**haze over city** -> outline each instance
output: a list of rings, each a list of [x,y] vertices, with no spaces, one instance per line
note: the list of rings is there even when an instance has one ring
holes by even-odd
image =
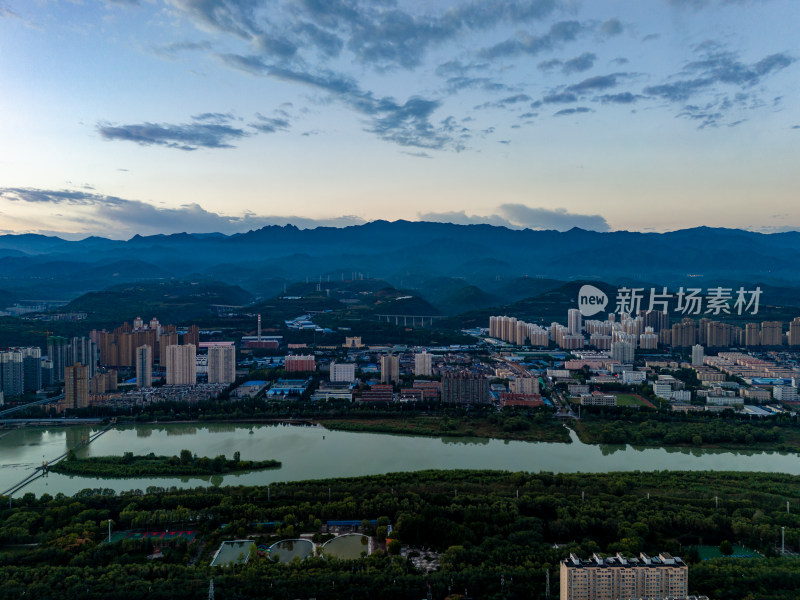
[[[610,2],[478,0],[470,2],[360,2],[356,0],[258,3],[250,0],[115,0],[61,3],[0,0],[0,115],[0,230],[7,233],[38,232],[77,238],[94,235],[116,238],[183,231],[232,233],[275,224],[343,226],[380,218],[498,224],[515,228],[665,231],[701,225],[780,231],[799,228],[797,153],[800,119],[796,30],[800,9],[796,1],[696,1]]]

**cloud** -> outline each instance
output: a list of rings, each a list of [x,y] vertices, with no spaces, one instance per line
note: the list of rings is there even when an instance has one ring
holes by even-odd
[[[644,97],[630,92],[622,92],[624,93],[602,95],[597,98],[603,103],[629,104],[634,103]]]
[[[624,28],[621,22],[616,18],[611,18],[602,23],[599,28],[599,32],[603,35],[607,37],[611,37],[622,34]]]
[[[454,93],[466,89],[478,89],[490,92],[508,91],[511,89],[508,86],[493,79],[485,77],[477,77],[459,76],[447,79],[446,84],[448,93]]]
[[[575,114],[594,112],[590,108],[584,107],[577,107],[573,108],[563,109],[553,114],[553,116],[565,116]]]
[[[566,92],[560,92],[547,95],[542,98],[542,103],[548,104],[557,103],[570,103],[575,102],[579,99],[574,93]]]
[[[158,55],[167,58],[173,58],[181,53],[186,52],[209,50],[213,47],[210,41],[182,41],[153,47],[152,50]]]
[[[59,207],[60,216],[53,218],[53,223],[41,223],[41,230],[59,231],[59,227],[71,226],[79,232],[98,234],[113,230],[119,239],[137,234],[146,235],[181,232],[200,233],[217,232],[231,234],[272,225],[292,225],[305,229],[317,227],[343,227],[365,223],[366,219],[359,216],[347,216],[317,219],[293,216],[263,216],[248,212],[239,216],[223,215],[209,211],[195,203],[172,208],[159,207],[145,202],[78,190],[51,190],[31,188],[0,188],[0,200],[49,207]],[[524,228],[566,230],[576,227],[589,230],[608,231],[610,227],[603,216],[572,213],[563,208],[551,209],[510,203],[499,206],[493,215],[468,215],[463,211],[419,213],[418,220],[462,224],[488,224],[518,229]],[[425,157],[425,152],[409,154]]]
[[[493,215],[469,215],[464,211],[436,212],[422,213],[418,214],[418,219],[424,221],[453,223],[462,225],[485,224],[507,227],[513,229],[525,229],[566,231],[575,227],[595,231],[610,231],[610,226],[602,215],[589,215],[573,213],[564,208],[551,209],[514,203],[501,204]]]
[[[57,228],[71,225],[81,232],[99,234],[113,231],[117,237],[131,236],[138,233],[144,235],[181,232],[201,233],[216,232],[231,234],[259,228],[269,225],[294,225],[303,229],[323,226],[342,227],[364,223],[366,219],[356,216],[344,216],[327,219],[315,219],[293,216],[261,216],[249,212],[239,216],[229,216],[208,211],[195,202],[175,208],[163,208],[141,201],[74,190],[49,190],[30,188],[0,188],[0,199],[12,202],[22,202],[35,205],[59,207],[62,214],[53,220],[52,226]]]
[[[719,43],[709,40],[696,46],[694,50],[700,56],[695,60],[687,62],[680,73],[665,83],[644,87],[643,94],[682,105],[677,115],[698,122],[700,128],[722,124],[733,110],[756,109],[768,105],[761,85],[765,78],[794,64],[798,59],[784,52],[768,55],[755,62],[748,64],[740,61],[735,53],[727,51]],[[742,121],[740,112],[729,124]],[[725,89],[732,90],[731,94],[726,93]]]
[[[781,70],[795,63],[797,59],[785,53],[771,54],[754,63],[748,65],[739,61],[734,53],[723,51],[711,51],[698,60],[687,63],[676,81],[645,87],[644,93],[674,102],[682,102],[699,93],[720,84],[735,86],[744,89],[752,87],[760,83],[764,77]],[[697,49],[704,50],[707,46],[702,45]]]
[[[467,31],[485,31],[501,23],[522,24],[546,18],[562,6],[562,0],[473,0],[443,11],[412,14],[393,1],[351,0],[304,0],[263,3],[257,0],[169,0],[171,4],[202,28],[230,34],[253,43],[265,56],[276,60],[289,61],[296,59],[296,65],[304,64],[303,54],[314,52],[326,57],[337,57],[344,50],[350,52],[356,61],[380,69],[400,67],[410,69],[418,66],[431,48],[446,42]]]
[[[494,102],[489,102],[476,106],[475,109],[498,108],[512,108],[517,104],[523,102],[529,102],[532,98],[526,94],[519,93],[499,100]]]
[[[596,76],[588,78],[576,84],[571,85],[566,88],[567,92],[582,93],[592,91],[608,89],[617,85],[617,78],[623,74],[610,74],[608,75]]]
[[[196,150],[201,147],[210,148],[234,148],[229,142],[249,135],[243,130],[225,125],[202,123],[176,124],[159,124],[146,122],[142,124],[120,125],[115,125],[108,123],[101,123],[97,125],[97,130],[104,139],[130,141],[143,145],[158,145],[188,151]]]
[[[565,231],[575,227],[587,230],[600,231],[610,231],[610,226],[602,215],[589,215],[573,213],[564,208],[550,209],[538,207],[532,207],[521,204],[507,203],[498,207],[498,211],[504,218],[517,225],[532,229],[551,229],[561,231]]]
[[[582,72],[589,70],[592,68],[597,57],[594,53],[587,52],[582,54],[579,56],[564,62],[562,68],[563,73],[568,74]]]
[[[254,75],[271,77],[304,85],[330,94],[336,99],[369,118],[364,130],[375,134],[382,139],[404,146],[412,146],[429,149],[463,149],[463,136],[453,137],[443,128],[434,126],[431,120],[433,114],[441,105],[441,101],[414,96],[401,103],[390,97],[376,97],[372,92],[363,90],[354,79],[333,72],[311,73],[289,69],[266,63],[256,56],[244,56],[232,54],[226,54],[219,57],[227,64]]]
[[[517,229],[521,229],[508,220],[498,215],[490,215],[486,216],[474,215],[468,215],[463,211],[434,212],[422,213],[418,213],[418,217],[419,221],[446,223],[452,223],[460,225],[465,225],[486,224]]]
[[[288,120],[280,118],[274,118],[266,117],[260,114],[256,114],[257,122],[255,123],[251,123],[250,126],[263,133],[274,133],[278,131],[283,131],[288,130],[290,125]]]
[[[191,116],[192,122],[184,124],[161,124],[149,123],[126,125],[116,125],[105,123],[97,124],[97,130],[104,139],[130,141],[143,145],[156,145],[188,151],[193,151],[202,148],[218,149],[235,147],[230,142],[259,133],[273,133],[290,129],[290,124],[287,118],[272,118],[256,113],[256,121],[247,125],[254,131],[249,131],[230,125],[231,121],[240,120],[231,113],[208,112]],[[288,117],[286,111],[279,109],[274,113]]]
[[[541,36],[535,36],[527,34],[501,42],[483,50],[479,54],[484,58],[492,60],[499,58],[523,55],[535,55],[554,48],[563,43],[576,40],[587,28],[578,21],[560,21],[552,25],[547,33]]]

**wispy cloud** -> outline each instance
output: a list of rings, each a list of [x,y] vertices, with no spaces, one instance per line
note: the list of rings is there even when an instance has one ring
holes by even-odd
[[[142,145],[158,145],[188,151],[194,151],[201,147],[208,148],[234,148],[229,142],[235,140],[240,139],[248,135],[244,130],[227,125],[195,122],[184,124],[161,124],[151,123],[120,125],[105,123],[98,124],[97,131],[105,140],[115,140],[130,141]]]
[[[291,123],[285,118],[270,118],[257,113],[255,122],[249,123],[250,131],[231,124],[239,120],[231,113],[208,112],[192,116],[191,122],[182,124],[150,123],[118,125],[107,123],[98,123],[97,132],[106,140],[134,142],[146,146],[155,145],[187,151],[193,151],[200,148],[215,149],[235,148],[232,142],[258,133],[271,133],[287,130]]]
[[[224,215],[210,211],[195,203],[172,208],[160,207],[144,202],[86,191],[65,189],[61,190],[0,187],[0,200],[12,203],[22,203],[58,209],[60,214],[53,217],[53,221],[40,223],[41,231],[64,231],[68,226],[76,233],[93,234],[115,231],[116,237],[126,238],[138,233],[144,235],[181,232],[200,233],[217,232],[227,234],[242,232],[270,225],[293,225],[300,228],[329,227],[343,227],[365,223],[366,219],[359,216],[347,216],[314,219],[295,216],[265,216],[249,212],[236,216]],[[589,230],[606,231],[611,229],[603,216],[569,212],[566,208],[553,209],[509,203],[500,205],[492,215],[469,215],[464,211],[419,213],[418,220],[462,224],[489,224],[517,229],[521,228],[566,230],[576,227]],[[427,157],[425,152],[413,152],[414,156]]]
[[[499,206],[494,214],[488,215],[469,215],[464,211],[437,212],[419,213],[418,218],[423,221],[446,222],[466,225],[475,224],[487,224],[515,229],[557,230],[564,231],[577,227],[588,230],[599,231],[609,231],[610,227],[604,216],[573,213],[564,208],[551,209],[540,207],[533,207],[516,203],[507,203]]]
[[[565,116],[584,113],[588,113],[593,112],[591,108],[585,107],[577,107],[575,108],[569,108],[560,110],[556,112],[553,116]]]
[[[315,219],[293,216],[263,216],[248,212],[238,216],[224,215],[209,211],[195,203],[185,205],[175,208],[159,207],[145,202],[78,190],[50,190],[31,188],[0,188],[0,200],[10,202],[52,207],[60,209],[60,214],[54,216],[53,221],[41,223],[42,229],[63,231],[67,226],[80,233],[96,234],[114,231],[116,237],[129,237],[135,234],[150,234],[184,232],[201,233],[218,232],[228,234],[247,231],[270,225],[293,225],[303,229],[322,226],[341,227],[365,223],[363,217],[349,216]]]
[[[373,133],[382,139],[402,145],[431,149],[451,148],[458,150],[463,149],[464,134],[453,137],[447,129],[432,123],[433,113],[442,105],[439,100],[414,96],[401,103],[391,97],[377,97],[372,92],[363,90],[354,79],[334,72],[311,73],[284,68],[264,62],[259,57],[225,54],[220,57],[226,64],[255,75],[271,77],[304,85],[327,93],[368,118],[365,130]]]

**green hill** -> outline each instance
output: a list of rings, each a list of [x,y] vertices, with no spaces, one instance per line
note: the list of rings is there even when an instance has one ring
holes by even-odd
[[[116,285],[101,291],[87,293],[69,303],[63,310],[81,312],[87,312],[89,321],[117,323],[140,316],[147,319],[156,316],[163,323],[181,323],[212,315],[211,305],[223,305],[244,306],[252,302],[251,294],[241,288],[214,281],[178,281],[172,280]]]

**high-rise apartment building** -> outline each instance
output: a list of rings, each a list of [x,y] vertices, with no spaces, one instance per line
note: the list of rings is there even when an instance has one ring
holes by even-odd
[[[582,315],[578,309],[568,309],[568,327],[570,335],[577,335],[581,334],[582,330]]]
[[[672,325],[671,344],[675,347],[690,347],[697,343],[697,323],[692,319],[688,318],[684,318],[680,323],[676,323]]]
[[[196,371],[196,347],[192,344],[186,345],[171,345],[166,347],[166,381],[167,385],[195,385],[197,380]]]
[[[795,317],[789,326],[788,341],[789,346],[800,346],[800,317]]]
[[[459,372],[457,373],[446,373],[442,379],[442,400],[445,403],[456,404],[484,404],[489,402],[489,380],[484,376],[467,372]]]
[[[398,356],[386,355],[381,357],[380,363],[381,367],[381,383],[383,384],[396,383],[399,379],[399,360]]]
[[[71,366],[66,367],[64,373],[64,382],[65,386],[64,399],[60,401],[57,410],[61,412],[66,409],[86,408],[89,404],[89,367],[76,362]]]
[[[767,321],[762,322],[761,331],[761,345],[768,346],[778,346],[783,345],[783,330],[782,323],[778,321]]]
[[[704,363],[704,347],[699,344],[692,347],[692,357],[691,362],[692,366],[702,366]]]
[[[749,347],[761,346],[761,336],[758,324],[756,323],[747,323],[745,327],[745,345]]]
[[[635,351],[633,343],[620,341],[611,343],[611,356],[613,359],[622,363],[632,363],[634,359],[634,351]]]
[[[195,325],[191,325],[183,336],[183,344],[194,344],[199,349],[200,338],[199,331],[199,327]]]
[[[432,356],[426,352],[415,354],[415,376],[431,376],[432,372]]]
[[[136,348],[136,369],[137,389],[151,387],[152,383],[152,370],[153,358],[151,345],[144,345]]]
[[[338,363],[334,361],[330,365],[330,382],[345,382],[349,383],[355,381],[355,363]]]
[[[626,558],[619,553],[615,557],[603,558],[595,554],[591,560],[581,560],[574,553],[560,563],[560,600],[617,600],[623,598],[648,598],[652,599],[685,598],[688,593],[688,566],[679,558],[663,553],[656,557],[650,557],[643,553],[637,558]]]
[[[24,372],[23,353],[17,350],[8,350],[10,351],[0,352],[0,388],[4,393],[6,397],[18,396],[24,394]]]
[[[26,392],[42,390],[42,366],[41,349],[38,347],[18,348],[22,354],[23,370],[23,390]]]
[[[213,346],[208,349],[208,382],[226,384],[233,383],[236,379],[236,350],[234,345],[229,345],[225,346]]]

